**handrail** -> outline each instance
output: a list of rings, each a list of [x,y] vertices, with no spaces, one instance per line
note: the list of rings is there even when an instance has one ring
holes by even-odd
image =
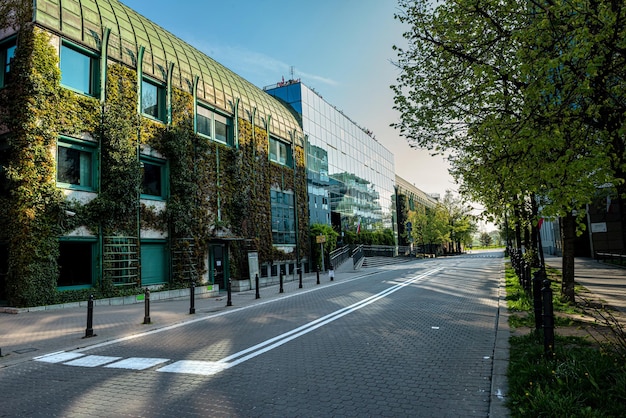
[[[330,253],[329,261],[335,270],[339,266],[349,258],[350,258],[350,245],[345,246],[341,247],[334,250]]]

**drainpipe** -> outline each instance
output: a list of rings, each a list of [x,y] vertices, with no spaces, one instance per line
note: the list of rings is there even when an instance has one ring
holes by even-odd
[[[143,58],[145,50],[145,46],[140,46],[138,53],[137,66],[138,87],[137,110],[137,131],[136,154],[137,167],[141,167],[140,158],[140,140],[141,130],[140,126],[141,116],[141,102],[142,86],[143,72],[142,68],[143,64]],[[141,262],[140,248],[141,234],[140,216],[141,200],[141,191],[138,187],[137,194],[136,224],[137,242],[136,250],[137,252],[137,277],[138,285],[141,285],[141,268],[140,270]]]
[[[292,147],[293,176],[294,186],[294,211],[295,221],[296,259],[297,264],[296,269],[296,274],[300,268],[300,257],[299,234],[299,227],[298,206],[297,191],[298,193],[297,182],[297,163],[295,149],[295,140],[296,132],[295,130],[291,133]]]
[[[107,26],[104,30],[100,56],[100,90],[101,120],[101,126],[104,125],[104,108],[106,100],[106,88],[107,70],[108,44],[111,30]],[[101,221],[99,219],[98,224],[98,262],[97,273],[101,286],[103,281],[103,230]],[[97,191],[99,197],[102,190],[102,177],[101,173],[102,169],[102,142],[104,139],[102,133],[98,141],[97,156]]]

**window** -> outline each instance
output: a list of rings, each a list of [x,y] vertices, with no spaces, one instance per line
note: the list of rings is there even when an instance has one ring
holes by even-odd
[[[232,123],[232,119],[221,114],[215,112],[201,105],[197,105],[197,132],[214,140],[232,146],[234,145]]]
[[[233,145],[229,143],[230,133],[229,122],[227,118],[218,114],[214,114],[215,132],[215,140]]]
[[[295,224],[294,201],[294,194],[271,189],[271,202],[272,226],[273,244],[276,245],[284,244],[295,245],[296,241],[295,236]]]
[[[61,241],[59,248],[60,252],[58,261],[59,267],[59,277],[56,285],[60,287],[75,286],[91,286],[93,281],[94,249],[95,243],[82,241]]]
[[[2,68],[0,72],[0,88],[6,86],[10,81],[11,68],[13,59],[15,55],[16,45],[14,39],[1,45],[0,46],[0,59],[2,63]]]
[[[61,73],[61,84],[64,86],[80,93],[92,96],[96,96],[98,92],[98,57],[78,47],[70,46],[69,44],[63,43],[61,47],[60,65]]]
[[[58,141],[57,150],[57,184],[61,187],[85,190],[95,190],[96,182],[96,160],[95,156],[96,152],[96,145],[84,141],[80,141],[67,138],[63,138]]]
[[[213,113],[208,109],[198,105],[197,116],[197,132],[201,134],[205,135],[212,138],[212,119]]]
[[[291,146],[288,144],[273,138],[270,138],[270,160],[286,166],[292,167],[293,165],[291,151]]]
[[[142,81],[141,94],[141,112],[145,115],[161,121],[165,121],[165,89],[163,86],[151,81],[145,79]]]
[[[165,186],[166,182],[166,167],[164,161],[142,157],[141,166],[142,164],[142,198],[153,199],[164,199],[166,196],[166,190]]]

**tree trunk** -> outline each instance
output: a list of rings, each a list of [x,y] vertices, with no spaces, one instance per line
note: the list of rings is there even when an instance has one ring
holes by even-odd
[[[561,219],[562,233],[562,246],[563,250],[562,263],[562,286],[561,293],[565,300],[573,303],[575,300],[575,294],[574,290],[575,282],[574,259],[575,249],[574,249],[576,234],[576,218],[571,213]]]
[[[621,183],[616,186],[617,194],[617,203],[620,216],[621,226],[622,250],[620,251],[626,255],[626,208],[625,201],[624,197],[626,196],[626,183]],[[625,175],[626,173],[622,173],[621,175]],[[620,178],[625,178],[624,176]]]
[[[523,244],[522,243],[521,220],[521,216],[520,209],[519,211],[517,204],[514,209],[515,217],[516,218],[515,225],[515,234],[516,244],[518,249],[521,249]]]

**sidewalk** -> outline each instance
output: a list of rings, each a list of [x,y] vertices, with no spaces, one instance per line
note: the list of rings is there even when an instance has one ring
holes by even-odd
[[[626,268],[600,262],[590,258],[575,258],[575,283],[584,286],[597,299],[612,308],[626,314]],[[562,270],[562,258],[553,256],[545,255],[545,261],[547,266],[554,268],[560,271]]]
[[[256,299],[256,291],[232,292],[231,297],[232,306],[227,306],[227,292],[221,290],[218,297],[210,297],[196,294],[194,302],[195,314],[190,314],[191,301],[189,297],[161,300],[150,300],[150,324],[143,324],[145,316],[145,303],[125,305],[94,305],[92,325],[94,337],[85,338],[87,326],[87,307],[71,307],[60,309],[25,312],[14,314],[0,312],[0,369],[9,365],[29,360],[34,357],[58,351],[81,348],[195,319],[228,310],[234,310],[264,302],[291,294],[295,294],[331,284],[326,271],[320,275],[320,284],[316,285],[317,279],[316,273],[303,274],[303,288],[299,289],[299,282],[297,275],[293,281],[291,276],[285,279],[283,286],[284,293],[279,293],[279,285],[273,285],[259,289],[260,299]],[[366,273],[362,270],[335,274],[335,281]]]

